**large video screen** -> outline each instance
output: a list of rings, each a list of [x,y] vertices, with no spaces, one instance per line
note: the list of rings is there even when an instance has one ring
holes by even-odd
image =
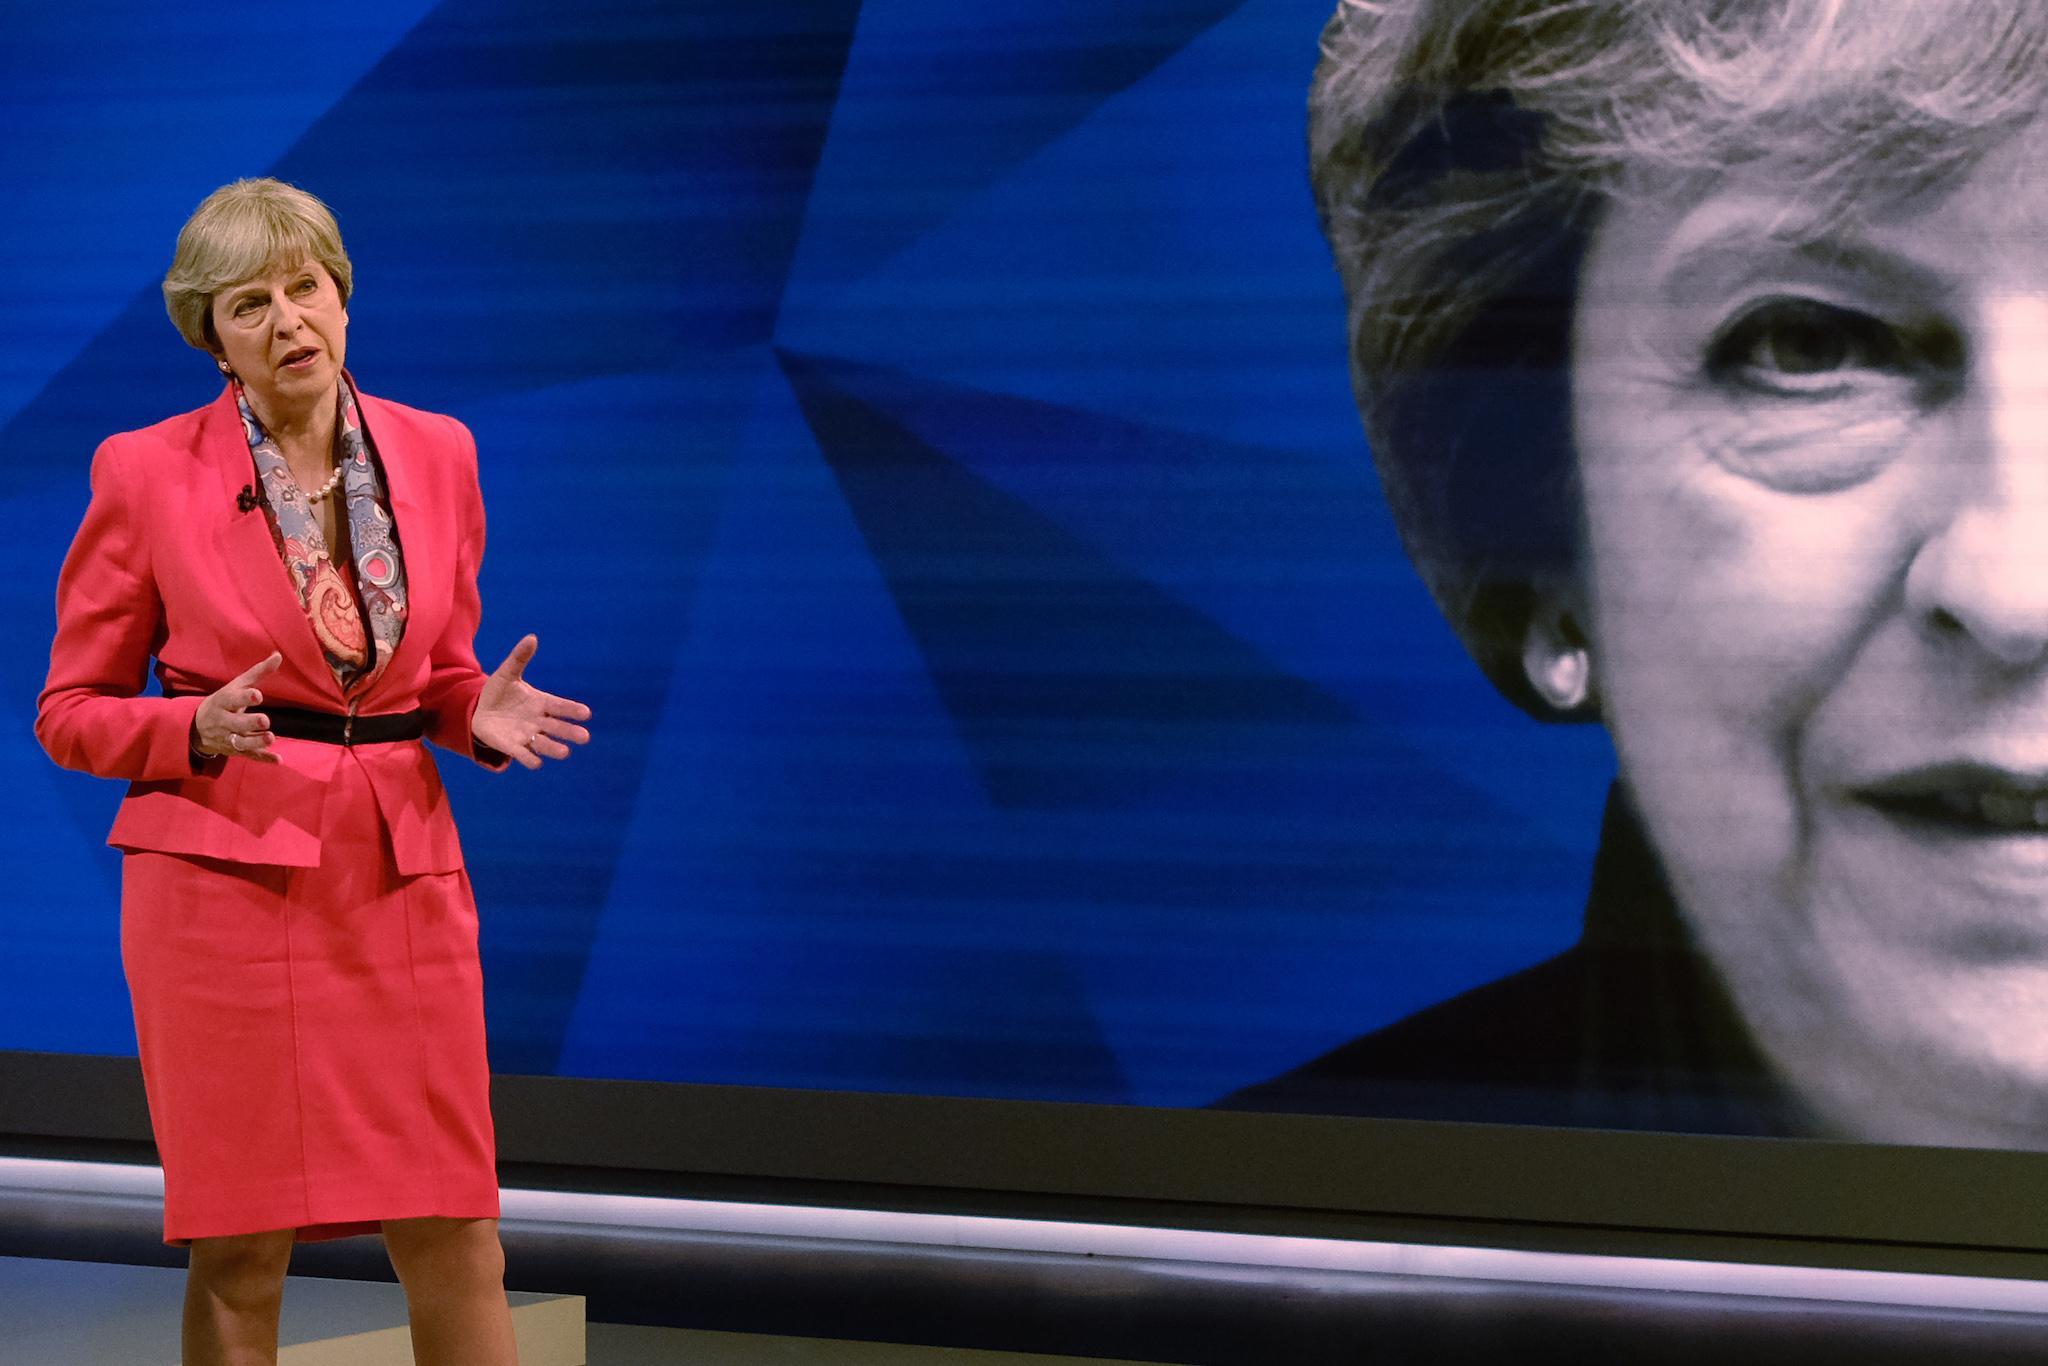
[[[12,212],[0,219],[0,456],[9,472],[6,612],[9,953],[0,959],[0,1049],[118,1056],[135,1049],[119,953],[119,854],[104,845],[121,785],[56,768],[32,736],[56,582],[99,440],[212,402],[220,377],[167,323],[158,287],[179,226],[205,192],[240,175],[279,175],[333,205],[356,269],[348,363],[363,392],[460,417],[476,434],[490,530],[477,649],[487,668],[533,631],[533,682],[592,705],[595,741],[566,765],[494,775],[441,753],[479,906],[493,1069],[546,1076],[2033,1147],[2048,1133],[2048,475],[2038,361],[2047,284],[2039,11],[1983,2],[1936,23],[1899,5],[1350,5],[1328,0],[692,3],[376,0],[318,13],[229,1],[207,13],[16,7],[2,64]]]

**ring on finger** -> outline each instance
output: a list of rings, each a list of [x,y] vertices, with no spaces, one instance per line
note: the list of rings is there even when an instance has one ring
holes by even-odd
[[[236,752],[241,752],[242,748],[240,742],[241,736],[237,733],[230,733],[230,745]]]

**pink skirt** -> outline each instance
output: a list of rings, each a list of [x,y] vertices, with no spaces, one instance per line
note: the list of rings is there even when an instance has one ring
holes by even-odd
[[[500,1214],[475,904],[466,872],[398,876],[375,799],[354,755],[343,754],[324,805],[322,865],[301,869],[132,850],[123,859],[121,952],[133,1008],[151,1121],[165,1174],[165,1243],[291,1227],[302,1242],[376,1232],[382,1220],[420,1217],[495,1218]]]

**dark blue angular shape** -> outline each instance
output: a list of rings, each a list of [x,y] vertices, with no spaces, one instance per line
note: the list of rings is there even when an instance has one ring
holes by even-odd
[[[804,274],[811,280],[856,279],[952,214],[959,205],[1083,122],[1113,96],[1137,83],[1243,5],[1243,0],[1036,0],[1030,5],[965,7],[945,0],[896,0],[871,6],[847,80],[848,98],[835,121],[834,139],[850,162],[828,168],[829,196],[809,222]]]
[[[452,0],[435,11],[281,161],[278,172],[324,194],[340,214],[360,271],[357,349],[433,408],[473,395],[671,365],[679,353],[758,342],[769,335],[860,7],[856,0],[769,6],[742,0],[677,5],[610,0],[567,6],[547,0]]]
[[[887,412],[837,384],[819,362],[779,352],[797,397],[954,722],[972,750],[994,801],[1023,807],[1115,803],[1275,729],[1342,728],[1355,719],[1350,706],[1309,681],[1287,675],[1196,609],[1114,564],[1106,556],[920,439]]]

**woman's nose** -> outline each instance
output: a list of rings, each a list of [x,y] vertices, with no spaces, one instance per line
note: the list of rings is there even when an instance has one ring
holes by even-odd
[[[280,295],[273,299],[272,308],[273,325],[279,335],[288,335],[298,329],[302,318],[302,311],[294,302],[284,295]]]
[[[1938,635],[1966,637],[1975,648],[2009,669],[2048,664],[2048,299],[2027,307],[2003,310],[2008,327],[1991,329],[1979,347],[1968,397],[1963,398],[1943,487],[1933,490],[1931,504],[1944,519],[1925,542],[1907,571],[1906,592],[1909,605]]]

